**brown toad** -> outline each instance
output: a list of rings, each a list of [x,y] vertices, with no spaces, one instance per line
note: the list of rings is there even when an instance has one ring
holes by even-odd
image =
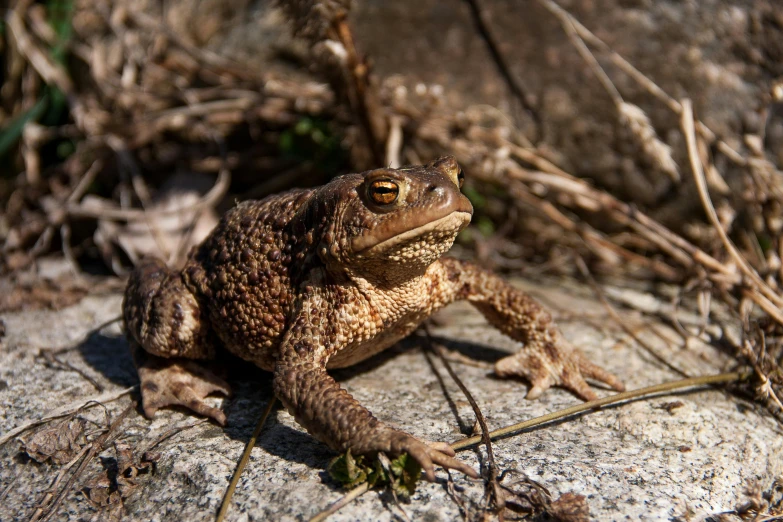
[[[202,401],[211,392],[229,393],[228,385],[191,360],[213,358],[218,345],[272,373],[274,393],[307,431],[337,451],[351,450],[354,454],[409,453],[420,462],[429,481],[434,479],[433,463],[476,476],[475,470],[453,458],[454,453],[446,443],[426,443],[379,421],[327,375],[327,369],[349,366],[393,345],[438,309],[456,300],[468,300],[499,330],[525,345],[519,352],[497,361],[494,371],[501,376],[523,376],[533,384],[527,396],[534,399],[553,384],[567,387],[585,400],[596,397],[583,377],[597,379],[620,391],[623,385],[612,375],[593,364],[563,338],[548,313],[524,293],[474,264],[440,256],[450,248],[457,234],[471,222],[472,206],[460,191],[464,177],[455,159],[444,157],[425,166],[378,170],[342,176],[319,188],[295,190],[261,200],[243,202],[227,213],[209,237],[192,251],[182,271],[171,270],[159,261],[145,261],[131,274],[123,306],[125,326],[139,372],[145,414],[151,417],[160,406],[183,405],[224,425],[225,414]]]

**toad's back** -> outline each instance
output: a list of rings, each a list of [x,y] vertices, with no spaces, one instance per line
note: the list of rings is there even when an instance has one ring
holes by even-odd
[[[295,190],[256,201],[243,202],[228,212],[209,236],[192,254],[183,272],[186,283],[200,299],[214,331],[228,350],[268,370],[274,369],[272,356],[285,331],[290,309],[294,298],[291,269],[296,244],[301,244],[293,234],[290,224],[297,211],[313,195],[313,190]]]

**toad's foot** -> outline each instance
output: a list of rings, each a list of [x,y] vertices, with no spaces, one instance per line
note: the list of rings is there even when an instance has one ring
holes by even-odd
[[[554,385],[569,389],[584,400],[595,400],[597,396],[584,379],[589,378],[606,384],[617,391],[624,391],[625,387],[616,376],[589,361],[580,350],[566,345],[561,338],[561,342],[554,344],[550,343],[543,349],[523,349],[519,352],[499,360],[495,365],[495,373],[501,377],[521,376],[531,382],[531,387],[527,394],[527,399],[536,399],[546,390]]]
[[[209,406],[203,399],[213,393],[219,393],[227,396],[231,394],[231,388],[227,383],[192,360],[178,358],[166,359],[137,350],[135,357],[141,384],[143,410],[146,417],[152,418],[159,408],[170,406],[183,406],[199,414],[213,419],[221,425],[226,425],[226,416],[220,409]]]
[[[434,481],[435,477],[434,464],[461,472],[476,479],[479,475],[473,468],[454,458],[456,452],[444,443],[427,443],[399,430],[389,427],[378,420],[325,372],[325,365],[311,360],[316,351],[302,349],[303,344],[292,344],[290,350],[284,347],[284,355],[278,361],[273,382],[276,395],[298,422],[317,438],[341,454],[349,449],[353,455],[366,455],[373,459],[381,452],[394,459],[405,452],[420,464],[427,480]]]
[[[415,459],[421,466],[427,480],[431,482],[435,481],[434,463],[446,469],[453,469],[473,478],[479,478],[478,473],[470,466],[454,458],[455,452],[448,444],[440,442],[433,442],[427,443],[401,431],[379,425],[378,429],[364,435],[362,439],[354,442],[351,446],[352,452],[372,455],[381,452],[394,456],[406,453]]]
[[[520,376],[526,378],[532,385],[526,397],[535,399],[551,386],[558,385],[569,389],[585,400],[595,400],[596,396],[584,379],[589,378],[605,383],[616,390],[623,390],[624,386],[615,376],[592,363],[579,351],[568,343],[557,328],[550,314],[527,293],[509,284],[496,275],[469,262],[444,258],[439,263],[445,273],[441,288],[451,300],[465,299],[475,306],[493,326],[513,339],[522,343],[524,347],[517,353],[502,359],[495,364],[495,371],[498,376]]]

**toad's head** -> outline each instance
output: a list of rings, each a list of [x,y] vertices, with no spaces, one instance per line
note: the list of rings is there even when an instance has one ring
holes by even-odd
[[[472,216],[472,207],[468,199],[460,191],[465,178],[455,159],[447,155],[426,165],[391,169],[381,169],[339,177],[316,191],[308,204],[311,223],[319,230],[318,254],[331,270],[347,269],[359,275],[371,275],[382,280],[398,280],[419,275],[451,247],[458,233],[468,225]]]

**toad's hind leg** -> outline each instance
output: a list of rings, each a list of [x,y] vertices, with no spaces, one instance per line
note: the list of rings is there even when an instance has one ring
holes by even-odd
[[[170,406],[183,406],[201,415],[212,418],[221,425],[225,425],[226,417],[224,412],[207,404],[204,399],[212,393],[231,394],[230,385],[194,361],[182,358],[163,358],[148,353],[134,341],[130,341],[133,357],[140,377],[143,410],[146,417],[152,418],[159,408]]]
[[[169,406],[183,406],[199,414],[212,418],[222,425],[226,422],[225,414],[221,410],[209,406],[204,400],[207,395],[214,393],[230,394],[230,388],[228,384],[192,359],[211,359],[214,354],[214,345],[210,339],[208,326],[202,317],[198,301],[184,283],[179,272],[171,270],[158,260],[146,260],[132,272],[125,294],[123,305],[124,324],[140,379],[143,408],[145,415],[151,418],[159,408]]]

